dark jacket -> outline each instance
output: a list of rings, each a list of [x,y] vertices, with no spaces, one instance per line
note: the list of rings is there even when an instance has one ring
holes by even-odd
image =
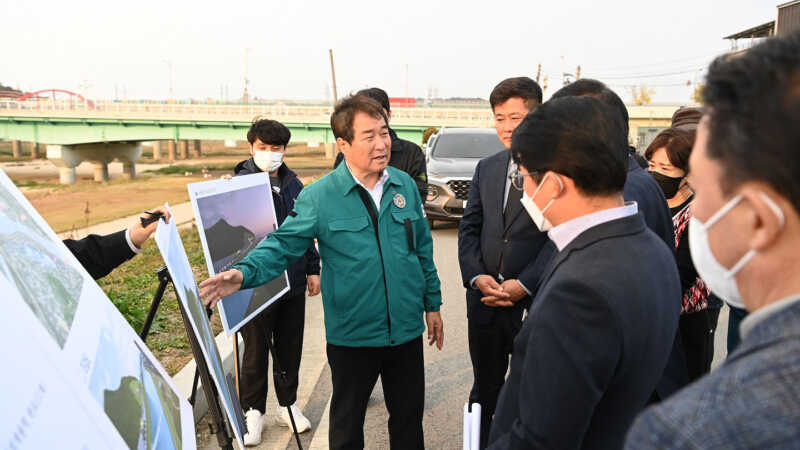
[[[405,172],[415,181],[419,192],[421,201],[424,203],[427,196],[427,180],[426,161],[425,154],[418,145],[408,140],[400,139],[395,131],[391,129],[389,131],[391,138],[391,150],[389,166],[396,168]],[[334,169],[343,161],[343,154],[339,151],[334,164]]]
[[[279,226],[283,223],[289,212],[293,210],[296,199],[303,187],[302,183],[294,172],[283,163],[278,170],[278,176],[281,182],[278,194],[273,187],[272,193],[273,201]],[[291,289],[289,295],[301,295],[306,287],[306,275],[320,275],[320,258],[315,246],[311,245],[303,257],[292,263],[287,270]],[[236,176],[258,173],[262,172],[256,165],[253,158],[238,163],[234,170]]]
[[[552,256],[550,252],[540,257],[540,252],[548,240],[547,234],[540,231],[533,222],[520,202],[508,205],[512,210],[510,223],[505,224],[503,207],[510,152],[506,150],[481,160],[475,170],[465,211],[459,225],[459,262],[463,283],[467,290],[467,313],[469,320],[476,324],[488,324],[498,309],[484,305],[480,300],[483,295],[480,290],[471,288],[470,282],[477,275],[485,274],[497,278],[501,271],[504,279],[518,279],[530,292],[535,292],[541,275]],[[531,302],[527,296],[513,308],[521,319],[522,308]]]
[[[543,281],[520,332],[515,340],[509,375],[501,391],[489,439],[489,449],[523,449],[533,448],[566,449],[588,448],[611,449],[622,447],[626,431],[638,412],[643,409],[664,369],[678,324],[680,305],[674,299],[680,295],[680,284],[672,253],[653,232],[647,229],[639,214],[597,225],[585,231],[558,253],[543,277]]]
[[[136,255],[131,249],[125,237],[126,229],[112,234],[102,236],[93,234],[79,240],[66,239],[63,242],[92,277],[96,280],[108,275],[111,271],[124,262]]]
[[[629,201],[637,201],[639,212],[648,228],[661,238],[670,250],[674,252],[675,237],[671,214],[663,192],[653,177],[637,163],[633,156],[629,156],[629,164],[627,176],[624,188],[624,200]],[[664,399],[686,385],[689,381],[684,352],[681,345],[680,336],[676,334],[671,354],[663,376],[657,386],[656,391],[660,399]],[[677,304],[681,304],[682,294],[679,294],[674,300]]]

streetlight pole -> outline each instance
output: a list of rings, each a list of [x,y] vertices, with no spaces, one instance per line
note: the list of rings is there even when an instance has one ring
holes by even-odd
[[[173,66],[173,62],[172,60],[164,59],[163,62],[167,65],[169,74],[169,96],[168,100],[172,100],[174,97],[174,87]]]

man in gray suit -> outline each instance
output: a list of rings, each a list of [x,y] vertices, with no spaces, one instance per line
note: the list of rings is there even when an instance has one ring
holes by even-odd
[[[740,448],[744,449],[797,448],[800,444],[800,254],[800,115],[800,32],[788,36],[772,38],[736,57],[720,56],[710,66],[703,95],[709,112],[701,121],[690,161],[689,181],[696,193],[689,233],[691,253],[698,273],[713,292],[732,305],[742,305],[751,313],[741,324],[742,343],[717,370],[641,415],[630,430],[626,444],[627,448]]]

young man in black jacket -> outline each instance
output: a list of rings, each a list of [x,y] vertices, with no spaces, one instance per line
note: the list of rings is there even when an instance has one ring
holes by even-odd
[[[425,155],[421,148],[416,144],[408,140],[400,139],[395,131],[390,128],[389,131],[391,139],[391,149],[389,165],[405,172],[415,181],[420,194],[421,201],[424,203],[427,196],[427,176]],[[391,119],[390,101],[387,93],[381,89],[376,87],[360,90],[356,95],[364,95],[378,102],[384,109],[388,118]],[[343,154],[339,151],[334,164],[334,169],[343,161]]]
[[[260,444],[268,389],[269,354],[266,343],[268,339],[272,341],[278,361],[273,361],[273,377],[279,406],[278,413],[279,423],[286,426],[292,426],[286,408],[291,406],[298,433],[310,430],[310,422],[295,405],[297,394],[299,368],[302,350],[305,307],[305,290],[308,285],[308,295],[313,296],[320,293],[320,257],[315,247],[311,246],[303,257],[294,262],[288,270],[291,290],[243,327],[241,331],[245,347],[241,372],[240,398],[247,423],[248,433],[243,437],[247,446]],[[294,207],[294,203],[303,186],[297,175],[282,162],[291,134],[287,127],[276,121],[263,119],[254,121],[247,136],[251,149],[251,158],[239,163],[234,170],[236,176],[265,172],[269,172],[273,201],[279,226]],[[286,373],[285,379],[278,372],[278,363],[281,371]]]

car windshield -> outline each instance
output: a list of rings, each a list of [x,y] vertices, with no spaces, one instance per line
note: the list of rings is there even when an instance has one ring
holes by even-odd
[[[445,134],[438,137],[434,144],[433,152],[433,156],[443,158],[483,158],[494,154],[505,149],[503,145],[495,134],[482,133],[454,134]]]

